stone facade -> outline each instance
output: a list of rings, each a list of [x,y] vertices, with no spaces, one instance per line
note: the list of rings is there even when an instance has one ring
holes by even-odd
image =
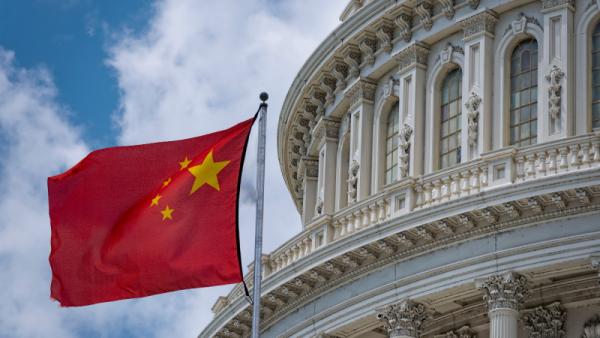
[[[300,71],[284,103],[279,122],[277,146],[283,177],[302,217],[303,231],[263,258],[262,337],[526,338],[600,338],[600,131],[594,129],[593,86],[600,81],[592,70],[593,31],[600,20],[600,1],[453,1],[449,0],[403,1],[354,0],[343,10],[340,27],[328,37]],[[239,286],[213,306],[215,318],[199,337],[249,337],[251,310]],[[451,166],[443,165],[441,155],[454,148],[457,160]],[[450,74],[458,74],[459,81],[444,87]],[[454,134],[451,147],[443,138]]]

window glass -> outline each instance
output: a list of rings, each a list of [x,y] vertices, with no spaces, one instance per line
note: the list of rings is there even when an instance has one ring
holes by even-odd
[[[511,57],[510,106],[510,145],[525,146],[537,143],[537,68],[538,64],[537,57],[537,42],[533,39],[528,39],[520,43],[514,50]]]
[[[441,92],[442,90],[440,117],[440,140],[439,167],[442,169],[460,163],[461,159],[461,126],[462,98],[461,88],[462,86],[462,73],[461,69],[457,68],[448,73],[442,83]]]
[[[388,114],[387,123],[386,146],[385,179],[385,185],[389,184],[397,180],[398,172],[397,168],[398,164],[398,157],[399,111],[399,105],[397,102],[392,108]]]

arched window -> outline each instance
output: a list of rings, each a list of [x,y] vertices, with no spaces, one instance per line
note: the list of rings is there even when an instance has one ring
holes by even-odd
[[[461,89],[462,83],[462,72],[460,68],[456,68],[447,74],[442,83],[441,90],[442,94],[441,101],[440,128],[440,141],[439,168],[442,169],[452,166],[461,162],[461,123],[462,101],[462,93]]]
[[[592,103],[592,128],[600,128],[600,23],[598,23],[595,28],[592,35]]]
[[[525,146],[537,143],[537,95],[538,45],[536,40],[532,39],[528,39],[521,42],[514,50],[511,57],[510,90],[511,95],[510,100],[510,145]]]
[[[396,103],[389,112],[387,120],[385,155],[385,185],[389,184],[397,180],[398,174],[398,145],[399,123],[399,104]]]

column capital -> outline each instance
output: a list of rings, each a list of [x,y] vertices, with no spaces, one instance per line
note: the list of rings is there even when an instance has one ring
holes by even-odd
[[[567,8],[571,10],[572,11],[574,11],[575,7],[575,1],[573,0],[541,0],[542,6],[542,12],[546,12],[551,11],[558,9]]]
[[[337,140],[339,131],[340,123],[337,119],[326,117],[322,117],[315,126],[313,134],[313,139],[319,140],[322,138]]]
[[[500,309],[508,309],[518,311],[528,293],[527,279],[523,276],[512,272],[509,272],[502,275],[493,275],[482,281],[477,281],[477,287],[485,292],[483,299],[487,304],[489,312]]]
[[[377,317],[383,324],[386,330],[388,331],[390,338],[399,337],[412,337],[416,338],[420,336],[420,333],[423,322],[430,316],[426,308],[423,304],[410,300],[404,300],[399,303],[389,305],[377,311]]]
[[[460,22],[462,29],[463,29],[464,39],[468,40],[481,35],[488,35],[494,37],[495,25],[498,21],[498,17],[495,11],[490,10],[486,10],[465,19]]]
[[[430,49],[428,45],[424,43],[420,42],[415,42],[410,45],[399,52],[394,56],[398,64],[399,73],[416,66],[427,67],[429,52],[430,54]]]
[[[564,328],[566,320],[566,311],[559,302],[554,302],[554,303],[544,306],[537,307],[524,315],[523,318],[524,326],[530,337],[562,338],[566,333]]]
[[[359,79],[352,87],[348,89],[346,93],[346,97],[350,99],[350,107],[354,107],[356,105],[365,101],[369,103],[374,103],[375,91],[377,86],[376,83],[370,81],[365,79]]]
[[[300,160],[298,168],[298,172],[302,177],[306,177],[315,178],[318,176],[318,159],[314,157],[310,156],[305,156],[300,159]]]

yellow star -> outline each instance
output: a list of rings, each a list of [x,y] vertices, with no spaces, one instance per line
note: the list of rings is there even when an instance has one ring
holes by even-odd
[[[151,205],[151,207],[155,205],[158,205],[159,201],[162,196],[159,194],[158,194],[152,199],[150,207]]]
[[[171,183],[172,179],[172,178],[169,177],[168,179],[164,181],[162,186],[163,188],[167,186],[167,185]]]
[[[202,163],[202,164],[192,167],[188,169],[189,171],[195,178],[192,188],[190,192],[190,195],[196,191],[205,184],[209,185],[218,191],[220,191],[220,187],[217,175],[218,175],[221,170],[230,163],[230,161],[214,162],[212,149],[206,156]]]
[[[184,160],[180,162],[179,161],[180,169],[181,170],[182,170],[188,167],[191,162],[191,160],[189,160],[187,156],[186,156]]]
[[[172,221],[172,214],[174,211],[175,210],[171,208],[167,205],[161,212],[162,216],[162,220],[171,219]]]

